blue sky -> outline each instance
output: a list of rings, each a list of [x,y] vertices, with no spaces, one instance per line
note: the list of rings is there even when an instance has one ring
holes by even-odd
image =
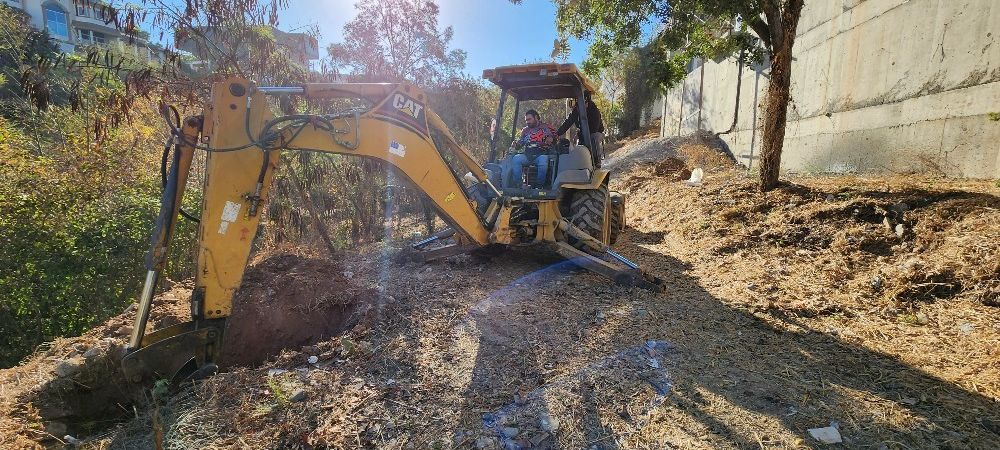
[[[484,68],[544,60],[549,61],[553,42],[557,35],[554,24],[556,8],[550,0],[525,0],[518,6],[506,0],[436,0],[440,8],[439,24],[441,28],[452,26],[454,30],[453,47],[467,51],[466,73],[478,78]],[[289,8],[279,14],[279,28],[287,32],[315,24],[320,30],[320,52],[323,57],[327,45],[342,40],[343,26],[357,14],[354,7],[355,0],[291,0]],[[572,41],[569,62],[581,64],[586,55],[586,42]]]

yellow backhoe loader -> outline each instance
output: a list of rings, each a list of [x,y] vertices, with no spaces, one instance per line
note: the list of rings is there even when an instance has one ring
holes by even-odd
[[[164,115],[171,128],[170,159],[161,205],[146,262],[147,274],[123,367],[127,379],[139,383],[153,379],[183,380],[215,374],[226,319],[230,314],[234,294],[239,288],[281,151],[312,151],[372,158],[382,161],[427,196],[450,228],[413,244],[418,260],[432,260],[489,245],[547,245],[576,264],[624,284],[662,291],[663,283],[608,247],[623,226],[623,198],[608,191],[608,170],[602,169],[588,126],[584,96],[595,87],[573,64],[537,64],[502,67],[485,71],[484,76],[503,90],[496,117],[501,121],[507,96],[516,100],[515,111],[524,100],[571,98],[577,100],[580,117],[579,144],[562,141],[550,157],[545,183],[537,185],[509,179],[511,155],[497,155],[499,125],[494,133],[489,161],[481,165],[457,143],[420,89],[408,83],[322,83],[277,87],[258,86],[244,79],[232,78],[216,83],[201,115],[180,120],[176,113]],[[194,152],[207,151],[203,204],[198,225],[197,273],[191,301],[191,321],[145,334],[153,297],[175,226]],[[371,107],[342,114],[272,114],[268,97],[299,96],[312,100],[340,98],[362,100]]]

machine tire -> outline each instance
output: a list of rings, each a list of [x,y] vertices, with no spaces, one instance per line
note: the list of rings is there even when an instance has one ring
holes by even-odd
[[[624,229],[624,197],[618,193],[613,193],[610,197],[611,204],[610,209],[610,226],[609,245],[615,244],[620,234]]]
[[[571,213],[570,222],[578,228],[607,244],[607,238],[603,233],[610,217],[611,203],[607,186],[602,186],[597,189],[581,190],[574,192],[571,201],[570,209]],[[569,242],[580,250],[589,251],[589,247],[571,238]]]

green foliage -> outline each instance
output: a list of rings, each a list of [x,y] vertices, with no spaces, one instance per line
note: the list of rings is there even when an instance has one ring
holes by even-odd
[[[989,120],[994,121],[1000,121],[1000,112],[989,112],[987,115]]]
[[[141,265],[149,224],[155,216],[156,202],[148,186],[114,191],[94,198],[69,175],[61,171],[57,162],[49,158],[37,158],[23,150],[25,139],[6,126],[4,144],[0,144],[0,221],[0,293],[0,338],[7,344],[0,349],[0,365],[9,366],[37,344],[57,336],[82,332],[95,323],[121,311],[137,288],[137,270]]]
[[[15,364],[38,344],[59,336],[78,334],[124,309],[140,287],[143,259],[159,202],[159,144],[164,139],[155,110],[155,102],[139,97],[128,100],[133,110],[128,121],[104,104],[124,105],[123,97],[136,95],[118,73],[85,63],[89,55],[52,55],[53,47],[8,8],[0,6],[0,28],[4,36],[15,37],[0,44],[0,70],[5,80],[0,108],[0,293],[0,368]],[[183,254],[193,243],[190,225],[182,224],[175,247]],[[186,257],[171,268],[171,277],[190,275],[192,269]],[[70,64],[82,64],[75,73],[64,68]],[[38,63],[53,57],[63,63]],[[39,95],[47,99],[39,106]]]
[[[619,53],[608,67],[598,72],[596,78],[601,83],[603,96],[596,101],[603,112],[607,135],[620,137],[640,128],[643,111],[655,101],[658,91],[648,80],[654,77],[654,65],[658,63],[648,47],[632,48]]]
[[[750,33],[750,26],[755,33],[768,35],[759,18],[761,7],[757,0],[555,0],[558,6],[557,25],[560,33],[592,41],[587,59],[582,66],[587,73],[594,74],[611,66],[621,54],[643,43],[643,30],[657,26],[657,32],[643,49],[651,62],[649,82],[655,87],[667,89],[682,81],[686,73],[685,68],[693,58],[717,58],[739,53],[748,60],[762,61],[769,40],[754,38]]]

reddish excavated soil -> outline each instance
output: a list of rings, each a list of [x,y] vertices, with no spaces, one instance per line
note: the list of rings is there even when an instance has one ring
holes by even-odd
[[[78,338],[59,339],[25,360],[20,366],[0,371],[0,448],[32,448],[41,444],[58,444],[67,435],[87,435],[128,417],[133,405],[143,406],[147,396],[135,386],[125,382],[120,365],[124,347],[134,321],[135,308],[133,304],[126,311]],[[278,254],[259,258],[259,262],[249,267],[244,278],[243,287],[236,295],[233,312],[227,323],[221,367],[256,366],[286,349],[295,349],[339,335],[356,325],[367,310],[372,295],[370,289],[355,287],[337,262],[293,254]],[[190,283],[171,284],[171,289],[155,297],[148,332],[189,320]]]
[[[371,290],[353,286],[340,265],[332,261],[289,254],[283,254],[270,257],[247,269],[241,289],[234,299],[233,311],[227,322],[220,366],[224,368],[236,366],[255,366],[286,349],[296,349],[341,334],[355,325],[368,309],[368,300],[372,298]]]

